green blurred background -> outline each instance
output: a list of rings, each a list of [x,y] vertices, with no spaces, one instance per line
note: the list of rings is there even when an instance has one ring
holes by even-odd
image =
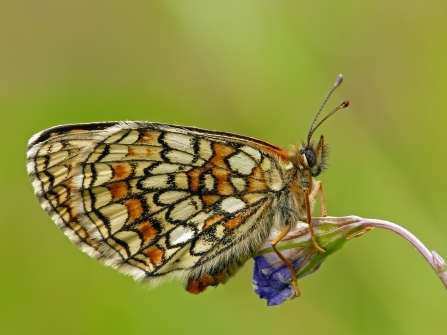
[[[330,216],[355,215],[389,220],[409,229],[432,249],[447,257],[446,173],[447,107],[447,1],[268,1],[264,0],[188,1],[47,1],[0,1],[0,78],[1,152],[0,177],[1,217],[0,334],[276,334],[445,334],[446,291],[429,266],[407,242],[389,232],[376,230],[348,243],[343,250],[330,257],[318,272],[300,281],[304,296],[277,307],[269,307],[251,291],[252,260],[226,285],[197,296],[188,295],[178,283],[171,282],[151,291],[87,256],[71,244],[39,207],[25,172],[26,141],[35,133],[58,124],[113,120],[144,120],[202,127],[255,137],[279,145],[295,144],[306,137],[312,118],[339,72],[346,78],[328,105],[326,112],[348,98],[352,105],[331,118],[315,135],[323,133],[331,148],[330,169],[319,178],[324,182]]]

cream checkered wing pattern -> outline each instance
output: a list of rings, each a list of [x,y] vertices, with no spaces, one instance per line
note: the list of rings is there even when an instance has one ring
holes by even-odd
[[[195,294],[203,291],[207,286],[225,282],[256,250],[267,237],[273,224],[287,219],[281,208],[291,207],[290,176],[294,167],[288,158],[288,153],[277,147],[261,141],[233,134],[155,123],[115,122],[58,126],[39,133],[31,138],[28,148],[27,169],[40,204],[70,240],[91,256],[125,273],[154,285],[168,278],[176,277],[185,282],[189,291]]]

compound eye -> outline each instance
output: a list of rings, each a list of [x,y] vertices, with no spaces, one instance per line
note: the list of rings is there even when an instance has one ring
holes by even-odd
[[[305,148],[304,153],[306,157],[309,169],[316,165],[316,156],[314,152],[311,148],[307,147],[309,148]]]

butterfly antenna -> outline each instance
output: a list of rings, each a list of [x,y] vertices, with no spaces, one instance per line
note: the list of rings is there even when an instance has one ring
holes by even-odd
[[[328,118],[337,111],[342,108],[344,108],[348,106],[349,105],[349,101],[345,101],[340,105],[332,111],[321,121],[314,127],[315,124],[322,110],[330,97],[336,88],[342,83],[343,78],[344,77],[340,74],[331,90],[329,92],[320,108],[317,113],[313,121],[308,134],[307,141],[309,143],[312,136],[316,129]]]

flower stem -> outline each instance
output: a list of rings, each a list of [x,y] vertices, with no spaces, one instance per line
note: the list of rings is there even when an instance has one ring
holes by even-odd
[[[410,232],[404,228],[391,222],[375,219],[367,219],[359,218],[360,220],[359,224],[363,227],[367,228],[368,227],[381,228],[389,230],[394,232],[398,234],[404,238],[408,241],[418,250],[431,266],[439,277],[447,290],[447,281],[446,264],[444,260],[434,251],[429,251],[421,241]]]

